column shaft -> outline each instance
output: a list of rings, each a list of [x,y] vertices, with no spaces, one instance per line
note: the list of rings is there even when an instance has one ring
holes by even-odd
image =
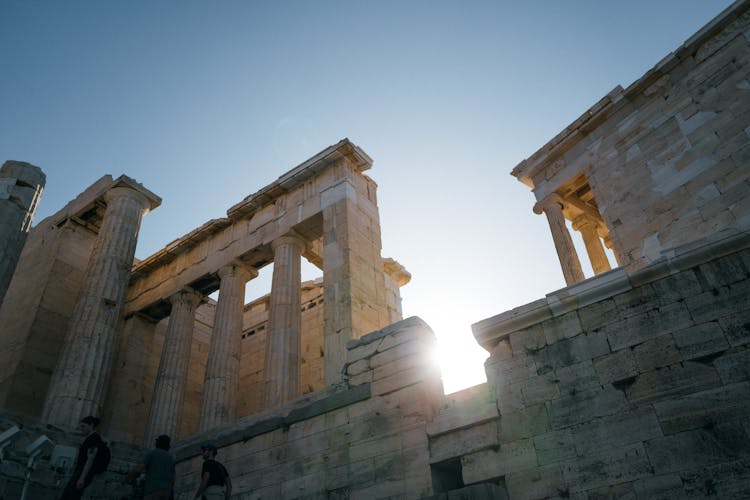
[[[266,344],[264,390],[264,408],[272,408],[299,396],[300,376],[301,342],[301,255],[305,242],[298,238],[286,236],[273,241],[274,253],[274,266],[269,311],[268,330]]]
[[[591,264],[595,274],[599,274],[611,270],[611,267],[605,253],[597,231],[597,224],[585,216],[577,218],[572,227],[581,233]]]
[[[257,275],[256,271],[247,268],[239,264],[230,264],[218,270],[221,281],[204,383],[199,426],[201,432],[231,422],[235,416],[236,396],[239,374],[238,375],[245,286],[248,280]]]
[[[569,286],[581,281],[585,278],[583,274],[578,256],[571,237],[565,223],[565,219],[563,214],[561,201],[557,195],[555,195],[538,203],[534,208],[535,213],[541,213],[543,210],[546,215],[566,283]]]
[[[109,378],[116,344],[116,332],[127,287],[130,269],[133,261],[141,217],[148,206],[147,198],[131,188],[116,187],[106,193],[107,208],[89,262],[80,295],[73,312],[65,342],[50,383],[42,417],[49,423],[60,426],[75,425],[83,416],[100,414]]]
[[[165,336],[158,373],[153,393],[145,440],[145,446],[151,446],[158,435],[166,434],[176,439],[182,412],[195,317],[195,311],[201,300],[201,295],[193,290],[186,288],[173,295],[170,299],[172,308]]]

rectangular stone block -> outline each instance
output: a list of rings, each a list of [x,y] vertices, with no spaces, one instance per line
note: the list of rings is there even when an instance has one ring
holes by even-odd
[[[533,437],[533,441],[539,464],[544,465],[557,462],[569,460],[575,458],[576,452],[572,436],[572,432],[569,428],[563,430],[553,431]]]
[[[632,349],[634,360],[639,372],[646,372],[658,368],[680,362],[682,359],[676,346],[672,335],[663,335],[637,345]]]
[[[750,498],[750,460],[744,459],[707,467],[697,472],[681,473],[685,495],[690,498],[712,498],[729,499]]]
[[[539,467],[509,473],[505,478],[505,482],[509,498],[551,498],[562,497],[568,489],[562,477],[562,472],[557,464]]]
[[[649,311],[601,328],[606,334],[612,350],[614,351],[644,342],[664,334],[689,327],[693,325],[693,320],[686,306],[682,302],[666,306],[655,308]]]
[[[655,474],[679,473],[690,471],[697,471],[703,468],[737,460],[750,458],[750,440],[744,427],[740,424],[719,424],[707,429],[698,429],[678,433],[652,440],[646,443],[646,449]]]
[[[510,334],[509,339],[512,350],[514,353],[523,354],[528,354],[536,351],[544,347],[546,343],[544,331],[541,325],[536,325],[520,331],[514,332]]]
[[[497,387],[497,407],[500,415],[522,410],[525,406],[523,401],[523,397],[521,389],[521,383],[516,383],[505,386]]]
[[[497,451],[490,449],[464,455],[461,459],[464,484],[469,484],[491,480],[504,476],[511,472],[536,467],[536,457],[534,448],[531,440],[523,440],[513,443],[503,444]]]
[[[726,422],[750,417],[750,382],[740,383],[700,392],[664,401],[657,401],[653,405],[664,433],[666,435],[686,430],[710,426],[715,422]]]
[[[601,384],[599,380],[592,361],[588,360],[576,364],[557,368],[555,372],[562,393],[578,392],[590,389],[598,388]]]
[[[622,319],[618,309],[613,299],[606,299],[584,307],[578,310],[578,314],[582,329],[586,332],[591,332],[596,330],[607,324],[616,322]]]
[[[464,402],[458,405],[444,409],[427,425],[427,435],[434,436],[453,430],[459,429],[484,422],[490,420],[498,418],[499,414],[496,402],[487,398],[484,397]]]
[[[561,340],[573,337],[582,333],[583,331],[577,311],[572,311],[545,321],[542,324],[544,335],[546,339],[546,343],[551,345]]]
[[[561,398],[547,403],[552,429],[559,429],[588,421],[594,418],[615,414],[626,410],[629,406],[624,394],[620,391],[612,388],[603,388],[585,391],[571,395],[562,395]]]
[[[709,355],[726,350],[729,345],[718,322],[713,322],[705,323],[682,330],[677,331],[672,334],[681,356],[684,360],[688,360]]]
[[[633,357],[632,350],[625,348],[593,360],[593,365],[598,377],[602,384],[608,384],[634,376],[638,373]]]
[[[520,383],[523,400],[525,406],[530,406],[542,404],[547,401],[560,397],[560,391],[557,382],[553,373],[546,374],[531,378]]]
[[[609,416],[592,420],[576,426],[572,430],[572,436],[578,456],[587,456],[606,449],[622,447],[662,436],[662,431],[655,413],[649,406],[629,411],[625,411]]]
[[[430,462],[434,463],[457,457],[483,449],[498,445],[498,425],[497,421],[490,421],[482,424],[434,437],[429,439],[430,457]]]
[[[521,355],[515,355],[511,358],[507,358],[497,362],[491,358],[485,365],[488,378],[492,377],[499,384],[508,384],[513,383],[531,378],[537,375],[537,368],[533,357],[525,354]]]
[[[699,270],[706,281],[709,287],[714,288],[731,285],[740,281],[747,280],[747,274],[739,255],[729,255],[724,257],[708,262],[699,266]],[[746,188],[742,188],[743,196],[747,197]]]
[[[722,384],[717,372],[713,367],[693,362],[685,362],[681,364],[677,364],[638,375],[633,384],[625,389],[628,399],[632,402],[642,402],[667,399],[679,395],[685,395],[717,387]]]
[[[677,498],[681,498],[685,495],[682,480],[678,474],[669,474],[667,475],[662,475],[642,478],[634,482],[633,487],[638,498],[646,498],[652,500],[672,500]]]
[[[644,284],[627,292],[616,295],[613,299],[618,309],[621,318],[625,319],[633,316],[643,314],[654,308],[654,306],[657,302],[657,294],[650,284]]]
[[[750,379],[750,350],[746,349],[745,350],[727,353],[714,361],[714,365],[718,371],[721,378],[725,384],[729,384],[737,382],[743,382]]]
[[[499,419],[499,438],[501,442],[511,442],[545,433],[549,428],[549,420],[547,414],[546,407],[542,404],[526,408],[516,412],[505,414]]]
[[[745,311],[750,310],[750,280],[746,280],[734,284],[730,286],[724,286],[708,291],[696,296],[686,298],[685,302],[690,312],[696,323],[702,323],[712,321],[724,316],[727,316]]]
[[[604,355],[610,352],[609,345],[605,334],[601,331],[597,331],[589,334],[583,334],[567,339],[558,342],[549,346],[535,355],[536,359],[541,360],[541,364],[555,368],[572,365]]]
[[[580,458],[573,462],[565,462],[561,464],[564,480],[570,487],[570,492],[579,492],[599,487],[632,481],[652,475],[650,462],[641,443],[627,447],[609,450],[605,452]]]
[[[750,343],[750,310],[723,317],[719,319],[719,323],[722,328],[729,343],[733,346],[738,346]]]

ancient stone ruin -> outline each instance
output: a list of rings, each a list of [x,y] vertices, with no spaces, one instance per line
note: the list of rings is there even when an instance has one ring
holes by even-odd
[[[547,216],[567,287],[534,302],[474,323],[474,337],[488,352],[487,383],[446,396],[430,353],[435,341],[430,328],[417,317],[402,319],[399,290],[411,277],[397,261],[382,257],[375,183],[364,173],[373,163],[363,151],[345,138],[228,209],[226,218],[211,220],[142,261],[132,259],[141,217],[162,201],[133,178],[104,176],[56,214],[36,224],[23,244],[2,249],[18,262],[0,309],[0,335],[5,346],[0,365],[0,473],[2,494],[11,498],[32,490],[36,498],[54,498],[76,440],[64,432],[84,413],[100,413],[115,454],[110,471],[91,486],[90,498],[132,498],[135,493],[118,481],[152,437],[166,431],[175,437],[178,472],[176,499],[193,498],[200,471],[199,442],[212,439],[233,478],[235,498],[470,499],[503,498],[745,498],[750,496],[750,20],[750,0],[735,3],[629,87],[618,87],[512,171],[536,196],[535,212]],[[260,298],[244,298],[245,283],[273,261],[272,293]],[[300,262],[303,257],[321,269],[321,279],[301,283]],[[585,279],[580,257],[588,257],[595,276]],[[587,255],[578,255],[572,241],[581,236]]]

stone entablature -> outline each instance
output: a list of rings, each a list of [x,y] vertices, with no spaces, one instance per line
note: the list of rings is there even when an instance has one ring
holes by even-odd
[[[538,203],[534,211],[547,215],[566,283],[571,286],[583,279],[578,255],[570,243],[569,231],[561,221],[567,219],[582,236],[595,274],[608,272],[610,265],[604,253],[605,246],[611,250],[618,265],[636,269],[656,260],[662,250],[678,246],[725,228],[750,228],[750,205],[747,201],[750,190],[750,123],[748,119],[750,83],[750,42],[746,33],[750,18],[750,3],[739,0],[626,89],[618,86],[538,151],[513,169],[512,174],[532,189]]]

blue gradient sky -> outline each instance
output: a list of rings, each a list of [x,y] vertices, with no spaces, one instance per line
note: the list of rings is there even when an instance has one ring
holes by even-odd
[[[431,325],[440,342],[447,391],[482,381],[484,352],[474,343],[469,324],[539,298],[565,285],[545,219],[532,213],[533,195],[508,173],[619,83],[625,88],[727,6],[728,0],[540,1],[507,2],[385,1],[67,1],[0,0],[0,158],[29,161],[44,168],[48,180],[36,221],[53,213],[104,173],[131,175],[163,198],[163,205],[144,219],[136,256],[142,259],[211,218],[223,217],[227,208],[327,146],[347,136],[376,160],[369,174],[378,184],[384,255],[398,259],[414,276],[402,291],[405,316],[418,315]],[[248,301],[271,289],[266,278],[248,289]],[[306,267],[305,278],[319,274]]]

